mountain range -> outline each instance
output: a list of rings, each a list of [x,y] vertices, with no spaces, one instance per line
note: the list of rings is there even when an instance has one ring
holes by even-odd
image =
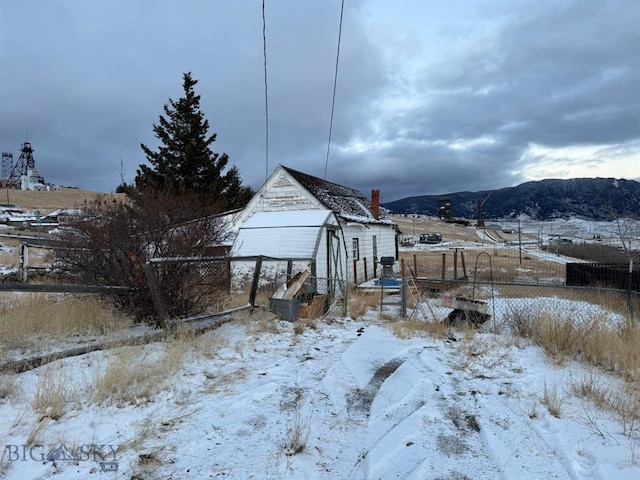
[[[441,198],[445,197],[451,200],[452,215],[456,218],[478,219],[478,201],[480,201],[484,219],[514,218],[525,215],[533,219],[546,220],[556,218],[578,217],[595,220],[609,220],[615,217],[640,217],[640,183],[634,180],[607,178],[577,178],[568,180],[552,179],[528,182],[512,187],[474,192],[461,192],[439,195],[427,195],[410,197],[382,204],[382,206],[397,214],[421,214],[437,216],[439,211]]]

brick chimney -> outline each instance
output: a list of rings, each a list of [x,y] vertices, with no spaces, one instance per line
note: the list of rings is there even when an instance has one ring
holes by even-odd
[[[379,208],[380,190],[372,190],[371,195],[371,210],[372,214],[375,219],[378,219],[379,215]]]

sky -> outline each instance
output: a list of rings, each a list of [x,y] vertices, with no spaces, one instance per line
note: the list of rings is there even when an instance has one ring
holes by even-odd
[[[379,188],[382,203],[412,196],[496,189],[547,178],[604,177],[640,179],[640,3],[636,0],[402,0],[345,0],[331,141],[329,137],[341,6],[341,0],[269,0],[265,1],[269,148],[267,153],[261,0],[0,0],[0,149],[18,158],[22,142],[30,141],[37,167],[47,182],[102,192],[112,192],[122,180],[133,182],[138,166],[146,161],[140,143],[155,149],[159,146],[152,130],[169,99],[181,98],[183,73],[192,72],[202,110],[217,138],[212,151],[228,154],[245,184],[257,190],[278,163],[368,193]]]

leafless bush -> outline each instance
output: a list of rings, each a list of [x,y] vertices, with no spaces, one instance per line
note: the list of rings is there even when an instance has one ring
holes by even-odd
[[[153,319],[156,313],[150,292],[141,267],[151,259],[167,257],[177,258],[205,256],[213,246],[220,245],[226,235],[226,228],[217,213],[216,202],[184,193],[178,194],[154,191],[134,192],[124,201],[108,199],[84,205],[81,212],[60,235],[64,247],[56,251],[56,262],[68,269],[76,279],[89,284],[130,287],[134,292],[130,295],[108,295],[109,300],[120,310],[141,319]],[[162,298],[169,315],[183,315],[201,312],[206,298],[220,293],[220,285],[206,279],[219,279],[226,265],[221,263],[205,270],[196,262],[172,262],[157,264],[154,268]]]

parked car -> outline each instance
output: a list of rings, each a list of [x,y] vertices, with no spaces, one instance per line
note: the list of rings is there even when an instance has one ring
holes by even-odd
[[[436,244],[441,242],[442,240],[442,235],[438,233],[433,233],[429,234],[421,234],[419,238],[419,243],[428,244]]]

